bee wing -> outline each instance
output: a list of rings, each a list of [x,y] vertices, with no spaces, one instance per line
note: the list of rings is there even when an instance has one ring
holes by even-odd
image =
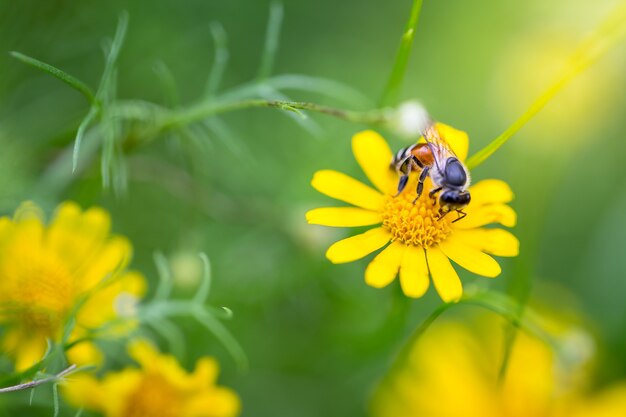
[[[456,157],[456,155],[447,142],[439,134],[434,124],[433,124],[425,130],[423,136],[424,138],[434,156],[435,164],[439,172],[442,173],[445,167],[447,159],[450,157]]]

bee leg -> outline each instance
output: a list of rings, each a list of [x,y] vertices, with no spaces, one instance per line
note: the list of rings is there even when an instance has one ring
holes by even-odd
[[[425,180],[428,175],[429,171],[429,167],[424,167],[421,172],[418,180],[417,189],[416,188],[417,195],[413,202],[414,205],[416,202],[420,197],[423,191],[424,183]]]
[[[400,176],[397,193],[394,197],[396,197],[402,193],[408,182],[412,167],[411,159],[407,159],[408,163],[406,166],[406,173]],[[398,169],[398,174],[404,172],[400,169]],[[405,161],[402,165],[404,165]]]
[[[444,212],[441,208],[439,211],[439,216],[437,220],[440,221],[449,213],[450,213],[450,211],[446,211]]]
[[[398,190],[394,197],[396,197],[401,194],[401,193],[404,189],[405,188],[409,178],[409,174],[405,174],[401,176],[398,185]]]
[[[454,223],[466,217],[467,215],[467,213],[466,213],[461,210],[456,210],[458,215],[458,218],[451,222]]]
[[[436,194],[440,192],[442,189],[442,187],[439,187],[434,189],[429,192],[429,196],[433,201],[433,205],[437,204],[436,203]]]

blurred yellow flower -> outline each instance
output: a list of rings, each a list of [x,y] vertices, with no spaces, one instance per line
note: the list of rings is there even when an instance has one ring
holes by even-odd
[[[354,156],[368,178],[379,190],[374,189],[342,173],[331,170],[317,171],[312,181],[313,187],[323,194],[356,206],[319,208],[309,211],[306,216],[309,223],[337,227],[355,227],[382,224],[366,232],[337,242],[328,249],[326,255],[332,263],[343,263],[358,260],[390,243],[368,266],[365,272],[365,283],[378,288],[391,284],[399,272],[400,284],[406,296],[419,298],[429,289],[429,274],[441,298],[447,302],[459,299],[462,294],[462,284],[449,259],[471,272],[488,277],[496,277],[501,271],[500,266],[489,254],[500,256],[517,256],[520,242],[510,233],[502,229],[482,227],[493,222],[512,228],[516,223],[516,214],[506,203],[512,200],[513,194],[508,185],[500,180],[482,180],[470,188],[472,199],[466,210],[467,216],[456,223],[451,215],[439,220],[438,207],[425,191],[415,203],[417,172],[412,178],[402,194],[395,198],[398,181],[397,173],[390,168],[392,153],[386,141],[376,132],[364,131],[353,136],[352,145]],[[467,157],[469,143],[467,134],[443,124],[437,124],[438,131],[462,161]],[[425,190],[431,189],[431,181],[427,178]]]
[[[145,291],[145,280],[141,274],[125,270],[131,256],[132,248],[127,239],[110,234],[110,216],[101,208],[91,208],[83,212],[75,203],[65,202],[59,206],[50,224],[45,225],[42,210],[31,202],[25,202],[17,209],[13,218],[0,217],[0,321],[7,329],[1,344],[2,350],[14,359],[17,371],[28,368],[43,358],[48,340],[59,340],[66,322],[75,308],[79,308],[75,316],[75,326],[68,342],[87,337],[91,331],[102,329],[101,335],[117,335],[125,333],[133,326],[134,307]],[[97,363],[100,359],[100,353],[91,341],[83,341],[74,345],[67,353],[70,361],[78,364]]]
[[[199,360],[193,373],[187,373],[173,356],[161,354],[145,341],[137,341],[129,347],[130,356],[141,365],[140,369],[130,367],[118,372],[107,373],[100,381],[91,376],[80,374],[73,376],[64,386],[63,391],[68,401],[76,406],[99,412],[106,417],[233,417],[239,414],[240,408],[239,398],[232,390],[216,385],[218,366],[214,359],[206,357]]]
[[[553,335],[558,347],[556,351],[541,340],[522,331],[518,332],[514,340],[506,375],[501,383],[497,382],[503,355],[502,330],[506,321],[484,317],[474,327],[451,321],[435,324],[412,347],[406,361],[396,368],[375,392],[371,406],[371,416],[376,417],[622,417],[626,415],[626,382],[591,394],[587,391],[589,363],[592,359],[588,347],[589,335],[576,328],[564,328]]]

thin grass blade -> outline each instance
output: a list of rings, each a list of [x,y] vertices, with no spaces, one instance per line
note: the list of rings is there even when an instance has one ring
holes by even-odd
[[[99,87],[96,96],[99,97],[104,94],[107,86],[112,78],[119,55],[127,30],[129,17],[127,12],[124,11],[120,14],[114,39],[108,51],[105,66]]]
[[[280,30],[282,23],[284,11],[282,3],[275,1],[270,4],[269,16],[264,47],[259,70],[257,76],[257,80],[263,80],[270,76],[272,71],[279,43]]]
[[[205,94],[208,98],[214,96],[218,90],[229,60],[228,43],[227,35],[222,25],[218,22],[212,22],[210,26],[211,33],[215,49],[213,64],[210,71],[207,83]]]
[[[26,64],[34,67],[51,75],[65,83],[79,92],[93,105],[97,105],[97,101],[95,95],[87,85],[78,79],[51,65],[43,62],[36,59],[15,51],[9,53],[15,58]]]
[[[85,133],[87,129],[93,122],[97,116],[99,112],[98,106],[92,106],[90,110],[86,116],[81,122],[79,126],[75,140],[72,156],[72,173],[75,173],[78,164],[78,160],[82,143],[83,138]]]

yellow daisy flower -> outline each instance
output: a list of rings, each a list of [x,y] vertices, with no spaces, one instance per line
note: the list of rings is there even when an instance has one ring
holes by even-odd
[[[405,189],[398,197],[394,197],[399,179],[397,173],[390,168],[392,153],[386,141],[374,131],[364,131],[353,136],[352,147],[356,159],[370,181],[376,186],[376,190],[342,173],[331,170],[318,171],[313,177],[312,186],[321,193],[357,207],[330,207],[311,210],[306,215],[308,223],[336,227],[378,226],[363,233],[337,242],[328,249],[326,256],[332,263],[345,263],[360,259],[385,246],[364,271],[366,284],[379,288],[390,284],[399,272],[400,285],[406,296],[420,298],[429,288],[429,274],[441,298],[447,302],[458,300],[462,294],[462,284],[449,259],[471,272],[488,277],[496,277],[501,271],[500,266],[489,254],[499,256],[517,256],[520,242],[510,233],[502,229],[483,227],[493,222],[512,228],[516,223],[516,213],[506,204],[512,200],[513,194],[508,185],[500,180],[484,180],[470,187],[471,203],[464,210],[468,215],[458,222],[452,214],[439,220],[438,207],[425,191],[415,203],[417,174],[413,175]],[[436,124],[437,130],[463,162],[467,156],[469,143],[467,134],[443,124]],[[428,177],[424,188],[427,192],[432,186]]]
[[[106,334],[115,335],[126,333],[134,323],[132,307],[145,292],[145,279],[138,273],[124,270],[131,257],[132,247],[126,238],[110,234],[110,216],[102,209],[93,207],[83,212],[75,203],[65,202],[59,206],[52,221],[46,226],[42,210],[31,202],[25,202],[17,209],[13,218],[0,217],[0,321],[7,329],[0,346],[2,350],[14,359],[16,370],[26,369],[42,359],[47,347],[47,340],[59,340],[67,319],[75,307],[82,303],[75,317],[76,324],[69,342],[85,337],[92,331],[108,325]],[[77,364],[98,363],[101,354],[92,342],[84,341],[77,344],[67,352],[70,361]]]
[[[517,332],[511,352],[505,377],[499,384],[498,379],[503,356],[502,331],[506,323],[502,318],[491,316],[483,316],[472,326],[456,321],[443,321],[432,326],[412,347],[407,357],[376,390],[370,409],[372,417],[621,417],[626,416],[626,381],[589,393],[590,365],[593,361],[594,344],[589,335],[578,327],[564,326],[557,332],[549,331],[558,350],[524,331]]]
[[[187,373],[173,356],[161,354],[145,341],[139,341],[130,345],[129,352],[132,358],[140,364],[140,369],[130,367],[118,372],[107,373],[100,381],[91,376],[82,374],[72,376],[63,388],[63,392],[68,401],[76,406],[99,412],[106,417],[233,417],[239,414],[240,408],[239,398],[232,390],[216,385],[218,366],[214,359],[206,357],[199,359],[193,373]]]

